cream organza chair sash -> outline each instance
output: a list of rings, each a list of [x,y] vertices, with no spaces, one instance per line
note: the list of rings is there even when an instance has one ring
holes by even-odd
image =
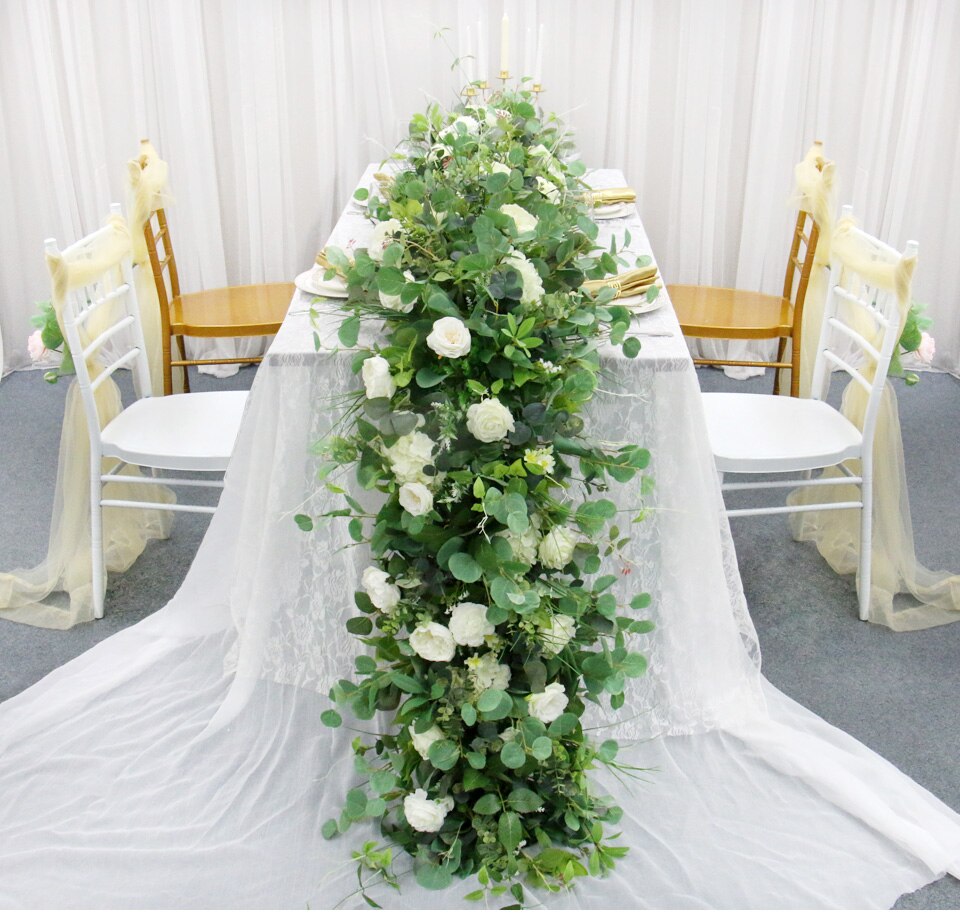
[[[94,617],[92,588],[89,436],[80,390],[74,380],[67,394],[47,558],[34,569],[0,574],[0,617],[42,627],[65,629]],[[103,512],[104,552],[106,571],[123,572],[138,558],[149,539],[168,537],[172,515],[166,511],[105,508]],[[104,266],[117,260],[117,250],[131,251],[131,236],[123,220],[112,216],[110,222],[114,229],[96,251],[87,249],[47,258],[52,284],[52,299],[59,318],[68,293],[83,287],[105,270]],[[103,498],[153,500],[171,504],[176,498],[171,490],[153,485],[148,488],[131,483],[106,485]],[[122,410],[119,388],[108,378],[94,394],[102,428]],[[101,307],[87,322],[83,334],[85,348],[111,323],[108,307]],[[102,371],[101,356],[95,348],[86,359],[92,377]],[[63,601],[46,601],[51,593],[67,593]],[[135,468],[125,471],[134,480],[141,475]],[[115,463],[107,461],[104,472]]]
[[[834,163],[825,159],[822,142],[816,141],[794,170],[795,188],[789,202],[790,209],[806,211],[812,215],[819,229],[819,238],[805,298],[801,322],[800,397],[809,397],[813,371],[822,322],[829,275],[829,258],[835,221],[837,185]]]
[[[874,441],[874,509],[871,588],[869,620],[897,631],[915,630],[960,621],[960,576],[943,572],[932,572],[920,565],[916,558],[905,474],[901,432],[895,392],[888,380],[883,392]],[[896,261],[881,250],[862,250],[850,230],[854,221],[844,217],[832,233],[832,249],[868,285],[895,293],[900,310],[901,332],[911,304],[911,283],[917,257],[906,255]],[[790,516],[795,539],[813,541],[834,570],[842,574],[855,573],[860,550],[859,519],[857,510],[811,512]],[[844,391],[841,411],[862,430],[867,394],[857,385],[851,382]],[[798,490],[791,495],[788,502],[799,507],[812,500],[849,500],[850,486],[825,487],[815,498]],[[894,598],[899,593],[908,593],[921,602],[895,609]],[[876,344],[876,329],[861,326],[856,329],[870,342]],[[871,381],[876,365],[861,366],[860,372]],[[841,477],[831,470],[830,477]]]

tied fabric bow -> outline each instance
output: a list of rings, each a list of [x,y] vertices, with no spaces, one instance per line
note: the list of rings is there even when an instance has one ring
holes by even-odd
[[[641,268],[638,268],[605,278],[585,281],[581,286],[588,292],[595,296],[605,287],[612,287],[617,297],[626,297],[640,294],[645,292],[653,285],[657,278],[657,267],[655,263]]]
[[[603,206],[620,203],[632,203],[636,201],[636,193],[634,189],[629,187],[619,187],[594,190],[587,193],[584,198],[587,203],[596,206]]]

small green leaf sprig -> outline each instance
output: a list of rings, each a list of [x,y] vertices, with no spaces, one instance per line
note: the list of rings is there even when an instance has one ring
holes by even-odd
[[[600,572],[604,559],[623,568],[626,540],[616,519],[627,510],[603,495],[615,483],[643,482],[649,453],[635,444],[609,445],[588,437],[583,414],[598,385],[600,344],[609,340],[633,358],[641,343],[628,335],[630,316],[608,287],[594,297],[580,285],[615,272],[626,262],[614,243],[607,252],[596,249],[597,229],[584,202],[583,164],[568,157],[572,146],[558,118],[540,113],[526,91],[503,91],[485,103],[415,114],[397,159],[398,171],[373,192],[357,190],[374,225],[370,243],[351,254],[328,247],[329,275],[342,274],[349,290],[338,334],[362,380],[336,433],[322,443],[321,477],[347,504],[322,516],[348,518],[353,541],[367,544],[376,563],[366,569],[348,629],[367,649],[355,659],[356,680],[341,679],[330,692],[336,706],[320,718],[328,727],[342,726],[341,710],[362,721],[386,714],[391,727],[371,740],[354,738],[355,763],[364,783],[348,792],[343,812],[323,826],[329,838],[361,820],[374,820],[390,845],[355,851],[363,897],[372,905],[362,871],[394,886],[393,850],[409,853],[417,882],[429,889],[445,889],[456,877],[476,876],[480,886],[468,899],[509,892],[522,904],[524,885],[560,891],[585,874],[604,875],[627,851],[604,832],[623,815],[616,801],[592,793],[588,773],[597,766],[634,771],[617,761],[617,741],[591,742],[582,722],[588,702],[623,707],[627,680],[643,675],[647,662],[631,641],[653,627],[636,614],[651,602],[647,594],[618,598],[616,574]],[[373,514],[332,480],[352,465],[360,488],[383,494],[382,507]],[[381,345],[357,347],[364,319],[382,321]],[[296,522],[308,531],[318,521],[302,513]]]

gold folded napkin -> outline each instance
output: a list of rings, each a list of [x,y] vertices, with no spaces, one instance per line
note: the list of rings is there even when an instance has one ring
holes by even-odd
[[[617,297],[627,297],[641,294],[651,287],[657,279],[658,268],[654,263],[645,267],[633,269],[617,275],[595,280],[586,280],[581,287],[596,296],[604,287],[612,287]]]
[[[345,276],[343,270],[332,264],[327,257],[325,249],[322,249],[316,256],[315,261],[317,265],[327,270],[334,270],[340,278],[344,278]]]
[[[595,206],[603,206],[621,203],[632,203],[636,201],[636,193],[634,189],[629,187],[613,188],[599,189],[588,192],[585,196],[586,202]]]

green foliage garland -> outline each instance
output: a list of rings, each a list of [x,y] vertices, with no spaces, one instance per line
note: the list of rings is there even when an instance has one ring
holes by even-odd
[[[627,334],[631,316],[607,287],[595,297],[580,288],[585,279],[605,277],[625,263],[616,248],[596,250],[597,228],[584,201],[583,170],[558,119],[540,114],[526,91],[504,91],[488,101],[446,112],[436,105],[414,116],[394,174],[373,194],[357,190],[375,224],[369,245],[352,254],[328,248],[329,278],[341,273],[350,291],[338,336],[344,347],[356,350],[362,318],[383,321],[382,347],[357,350],[353,367],[365,381],[346,416],[346,433],[326,439],[321,478],[354,463],[360,487],[386,495],[375,515],[344,493],[348,507],[325,515],[350,516],[349,531],[356,542],[368,542],[377,564],[367,568],[348,627],[367,647],[354,663],[358,681],[341,680],[330,692],[336,706],[362,720],[390,711],[394,727],[369,745],[355,738],[356,766],[367,783],[350,791],[341,815],[323,827],[330,838],[359,820],[374,819],[392,846],[382,849],[372,841],[354,854],[360,866],[396,885],[391,853],[397,845],[413,857],[416,880],[428,889],[443,889],[457,877],[476,875],[481,885],[468,899],[509,890],[522,903],[523,883],[559,891],[584,874],[604,875],[628,849],[610,844],[602,826],[616,823],[622,812],[613,800],[592,794],[587,773],[599,764],[623,770],[614,739],[597,746],[586,737],[582,721],[587,701],[622,707],[626,680],[643,674],[647,661],[630,647],[630,637],[653,627],[635,616],[650,600],[644,593],[624,603],[612,592],[618,577],[599,573],[603,557],[617,554],[626,542],[615,522],[619,508],[601,493],[638,476],[649,462],[646,450],[633,444],[611,448],[587,437],[582,412],[598,385],[600,343],[610,340],[633,358],[641,345]],[[329,727],[341,726],[342,715],[332,708],[321,718]],[[309,531],[315,520],[300,515],[298,523]]]

